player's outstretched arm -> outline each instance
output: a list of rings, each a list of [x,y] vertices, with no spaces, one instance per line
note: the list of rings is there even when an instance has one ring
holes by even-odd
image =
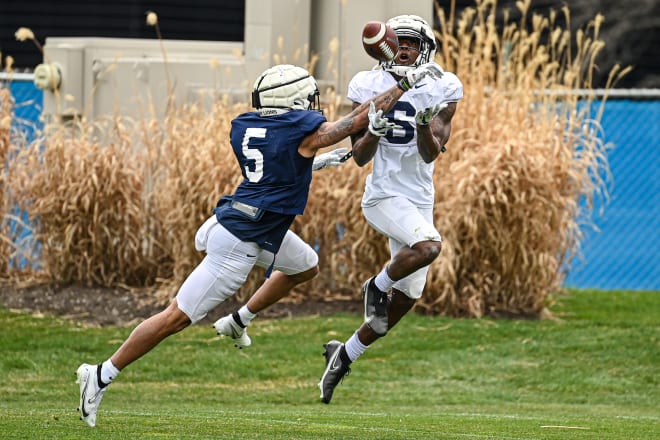
[[[394,86],[371,100],[364,103],[354,108],[352,112],[336,121],[323,123],[316,132],[306,137],[298,151],[304,156],[309,157],[314,155],[318,149],[333,145],[354,133],[358,133],[366,128],[369,122],[369,115],[370,103],[373,102],[376,111],[381,110],[383,114],[389,112],[404,92],[402,88]]]

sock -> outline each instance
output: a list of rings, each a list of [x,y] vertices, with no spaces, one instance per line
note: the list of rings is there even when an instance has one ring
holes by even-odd
[[[368,346],[363,344],[359,339],[356,331],[348,340],[345,345],[346,352],[350,361],[353,362],[365,352]]]
[[[247,327],[253,319],[257,316],[255,313],[251,312],[247,306],[246,304],[239,309],[237,313],[240,319],[239,326],[241,323],[245,327]]]
[[[387,292],[393,285],[396,282],[390,278],[386,266],[375,278],[374,283],[376,287],[382,292]]]
[[[114,365],[110,359],[106,360],[101,366],[100,370],[99,379],[102,383],[106,385],[111,383],[121,371]]]

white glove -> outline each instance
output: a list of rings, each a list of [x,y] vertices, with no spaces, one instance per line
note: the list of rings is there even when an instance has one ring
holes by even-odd
[[[381,109],[377,111],[375,109],[375,104],[371,100],[368,114],[369,122],[368,129],[372,134],[376,136],[381,137],[385,136],[390,129],[397,128],[402,128],[396,124],[391,122],[385,117],[383,117],[383,110]]]
[[[418,66],[417,68],[408,70],[403,78],[398,83],[399,87],[405,91],[407,91],[420,81],[427,76],[436,79],[442,78],[444,71],[435,63],[431,62]]]
[[[444,110],[448,105],[448,103],[443,103],[441,104],[437,104],[433,106],[427,108],[423,110],[418,111],[415,116],[415,120],[417,125],[428,125],[440,111]]]
[[[315,157],[313,162],[312,169],[314,171],[333,166],[338,166],[344,163],[340,160],[345,156],[347,152],[347,148],[337,148],[337,149],[321,154]]]

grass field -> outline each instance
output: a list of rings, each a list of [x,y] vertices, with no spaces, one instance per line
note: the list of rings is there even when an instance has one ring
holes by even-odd
[[[317,382],[323,369],[322,343],[334,337],[344,341],[360,320],[360,316],[346,315],[255,321],[250,331],[254,346],[239,352],[227,339],[217,339],[209,325],[198,325],[174,336],[122,373],[105,396],[98,415],[96,428],[89,428],[77,418],[78,390],[74,374],[79,363],[104,361],[130,332],[130,328],[87,328],[52,317],[34,317],[0,309],[0,439],[483,439],[660,439],[660,293],[645,292],[610,292],[578,291],[558,298],[551,310],[560,319],[543,321],[469,320],[408,316],[388,337],[378,342],[359,360],[337,390],[330,406],[320,403]]]

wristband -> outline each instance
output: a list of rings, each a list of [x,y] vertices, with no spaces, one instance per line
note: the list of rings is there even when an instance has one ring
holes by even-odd
[[[398,81],[397,85],[400,89],[404,91],[404,92],[410,90],[410,85],[406,77],[405,77]]]

